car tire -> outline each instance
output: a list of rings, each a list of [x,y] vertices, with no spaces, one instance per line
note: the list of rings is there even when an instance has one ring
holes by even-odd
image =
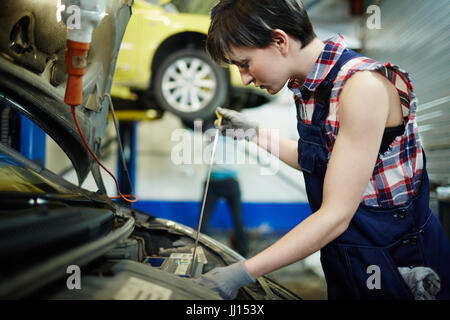
[[[206,119],[210,117],[214,114],[216,108],[223,105],[228,96],[229,88],[229,83],[227,69],[222,68],[213,62],[204,50],[194,49],[185,49],[175,52],[166,58],[156,72],[153,84],[153,92],[157,103],[164,109],[178,116],[184,121],[191,122],[197,119]]]

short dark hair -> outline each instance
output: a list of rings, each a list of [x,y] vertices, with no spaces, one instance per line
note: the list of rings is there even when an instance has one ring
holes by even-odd
[[[301,41],[303,47],[310,43],[316,37],[313,28],[303,4],[300,0],[221,0],[211,9],[211,21],[206,42],[206,49],[213,60],[220,64],[229,64],[231,63],[225,54],[230,53],[230,45],[237,47],[244,47],[263,48],[268,46],[272,41],[273,30],[280,29],[292,36]]]

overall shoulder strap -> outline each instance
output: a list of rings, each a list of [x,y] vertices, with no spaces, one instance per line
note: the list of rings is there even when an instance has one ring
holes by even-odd
[[[362,55],[350,49],[345,49],[338,60],[330,71],[327,76],[320,84],[317,89],[316,95],[316,103],[312,119],[312,123],[320,125],[323,125],[328,114],[329,107],[329,103],[334,80],[341,69],[347,62],[354,58],[358,57],[362,57]]]

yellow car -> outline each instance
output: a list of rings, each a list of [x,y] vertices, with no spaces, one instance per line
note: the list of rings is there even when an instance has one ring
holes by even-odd
[[[208,119],[213,115],[216,107],[223,106],[239,109],[246,107],[254,107],[260,105],[268,100],[268,94],[253,86],[244,88],[237,68],[233,66],[229,68],[223,68],[212,62],[205,50],[205,41],[210,22],[209,16],[203,15],[179,13],[169,1],[147,0],[135,0],[132,8],[133,13],[124,36],[118,58],[111,91],[116,104],[124,108],[155,108],[170,111],[188,123],[196,119]]]

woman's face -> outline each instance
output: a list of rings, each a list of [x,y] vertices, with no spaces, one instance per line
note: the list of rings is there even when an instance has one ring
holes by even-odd
[[[271,44],[267,47],[263,48],[233,47],[232,45],[230,56],[231,62],[237,66],[240,72],[242,81],[244,85],[248,85],[252,83],[256,86],[266,90],[273,95],[279,92],[284,86],[289,78],[287,61],[275,44]]]

